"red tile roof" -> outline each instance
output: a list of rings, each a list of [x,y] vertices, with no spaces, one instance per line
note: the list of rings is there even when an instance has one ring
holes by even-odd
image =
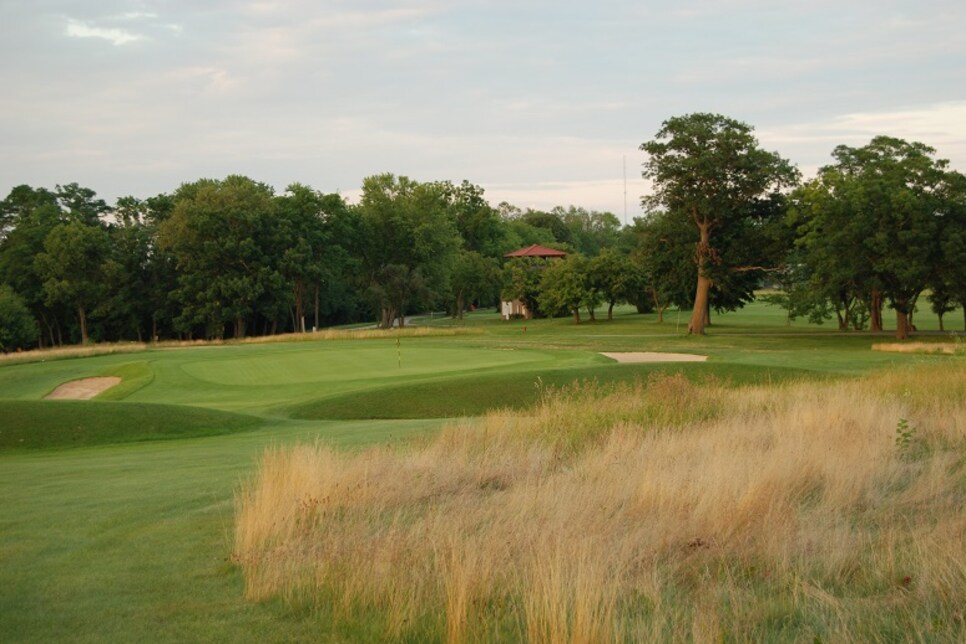
[[[561,257],[565,257],[566,253],[562,251],[535,244],[506,254],[503,256],[507,258],[522,257],[538,257],[542,258]]]

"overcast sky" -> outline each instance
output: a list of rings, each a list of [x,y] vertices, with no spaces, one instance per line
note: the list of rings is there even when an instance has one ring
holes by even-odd
[[[837,144],[862,145],[879,133],[929,143],[958,170],[966,171],[966,8],[964,0],[767,0],[597,0],[593,2],[505,0],[375,0],[303,2],[291,0],[0,0],[0,198],[19,183],[47,187],[77,181],[111,202],[125,194],[143,197],[174,190],[181,182],[240,173],[282,189],[294,180],[355,199],[364,176],[388,171],[421,180],[466,179],[484,187],[489,201],[541,208],[572,204],[624,216],[625,190],[628,219],[640,213],[642,142],[652,138],[667,117],[694,112],[717,112],[752,124],[763,146],[791,160],[809,177]]]

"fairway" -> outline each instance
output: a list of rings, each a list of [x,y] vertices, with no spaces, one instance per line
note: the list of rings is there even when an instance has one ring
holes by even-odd
[[[480,335],[367,339],[177,348],[0,366],[0,600],[0,641],[268,641],[369,639],[374,633],[334,631],[318,614],[275,600],[245,601],[240,569],[231,561],[235,495],[267,447],[319,442],[350,452],[369,445],[398,445],[435,433],[452,417],[475,416],[500,407],[525,410],[547,390],[583,380],[606,386],[648,380],[655,373],[682,375],[697,386],[710,381],[729,387],[843,379],[870,372],[962,364],[964,356],[873,352],[870,346],[889,337],[844,334],[800,323],[788,326],[777,309],[758,303],[743,312],[718,317],[705,338],[685,337],[674,324],[621,309],[612,321],[574,326],[569,319],[501,322],[489,311],[469,316],[467,321],[435,320],[433,326],[479,326]],[[122,383],[89,402],[43,401],[63,381],[104,376],[122,377]],[[708,362],[619,364],[600,352],[669,352],[708,356]]]

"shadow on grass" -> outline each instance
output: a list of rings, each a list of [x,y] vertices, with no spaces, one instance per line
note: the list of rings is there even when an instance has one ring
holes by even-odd
[[[255,429],[264,422],[259,418],[214,410],[168,405],[119,403],[87,401],[0,401],[0,415],[4,420],[0,428],[0,451],[53,448],[64,448],[219,435]]]
[[[560,369],[508,374],[498,374],[433,381],[422,381],[328,398],[288,409],[293,418],[318,420],[325,419],[351,420],[357,419],[422,418],[441,418],[479,415],[494,409],[525,409],[538,400],[541,387],[561,387],[577,381],[596,381],[602,384],[630,382],[658,373],[670,374],[681,373],[690,379],[699,381],[711,377],[736,385],[782,382],[828,376],[804,369],[730,364],[700,363],[647,363],[603,365],[587,368]]]

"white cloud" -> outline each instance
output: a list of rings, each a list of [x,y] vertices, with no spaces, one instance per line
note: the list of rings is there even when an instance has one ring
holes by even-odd
[[[220,93],[226,92],[238,86],[240,81],[231,74],[227,69],[211,66],[192,66],[174,70],[166,74],[165,77],[179,83],[184,82],[201,81],[205,89]]]
[[[149,12],[126,12],[113,17],[115,20],[124,21],[151,20],[158,18],[158,14]]]
[[[66,35],[77,38],[97,38],[106,40],[110,42],[115,46],[121,46],[141,40],[145,37],[144,36],[121,29],[115,28],[105,28],[94,26],[84,22],[69,18],[66,30]]]
[[[937,157],[949,159],[953,168],[966,172],[966,101],[950,101],[879,112],[860,112],[843,114],[821,121],[815,121],[768,128],[758,131],[759,138],[766,147],[777,147],[780,153],[801,163],[806,172],[830,161],[830,154],[834,147],[840,144],[856,146],[865,144],[878,135],[886,135],[924,143],[936,149]]]

